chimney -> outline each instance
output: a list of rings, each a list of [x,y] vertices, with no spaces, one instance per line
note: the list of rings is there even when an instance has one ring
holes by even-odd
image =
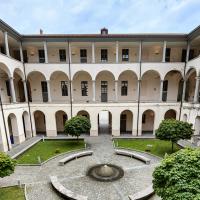
[[[104,28],[101,29],[101,35],[107,35],[108,33],[108,29],[104,27]]]
[[[40,35],[44,34],[43,33],[43,30],[41,28],[40,30]]]

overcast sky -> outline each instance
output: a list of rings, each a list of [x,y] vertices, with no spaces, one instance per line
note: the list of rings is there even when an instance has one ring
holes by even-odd
[[[0,18],[10,25],[19,32],[24,34],[35,33],[39,33],[39,28],[43,29],[44,33],[99,33],[100,28],[105,27],[109,29],[109,33],[160,33],[167,32],[180,33],[187,33],[191,31],[200,24],[200,0],[0,0]]]

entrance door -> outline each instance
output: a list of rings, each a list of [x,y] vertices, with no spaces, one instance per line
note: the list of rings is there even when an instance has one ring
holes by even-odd
[[[48,100],[48,96],[47,83],[46,81],[41,81],[42,92],[43,102],[47,102]]]
[[[120,125],[120,132],[121,132],[125,133],[126,131],[126,123],[127,115],[126,114],[122,114],[121,116]]]
[[[108,98],[107,100],[108,85],[108,82],[106,81],[101,81],[101,102],[107,102]]]

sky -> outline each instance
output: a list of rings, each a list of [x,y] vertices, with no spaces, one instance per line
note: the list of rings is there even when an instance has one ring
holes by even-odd
[[[64,33],[67,34],[74,33],[78,34],[87,33],[99,33],[101,28],[105,27],[109,29],[109,33],[188,33],[200,24],[200,0],[0,0],[0,18],[7,23],[21,34],[37,34],[41,28],[46,34]]]

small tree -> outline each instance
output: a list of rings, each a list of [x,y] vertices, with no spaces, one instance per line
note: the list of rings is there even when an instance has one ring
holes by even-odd
[[[13,173],[16,165],[16,161],[10,158],[10,156],[9,156],[4,153],[0,152],[0,177],[2,178],[6,176],[8,176]]]
[[[74,116],[76,117],[72,117],[70,120],[66,121],[65,125],[64,130],[65,133],[71,135],[72,137],[74,136],[78,138],[82,133],[88,133],[90,130],[91,126],[90,121],[87,117],[81,116]]]
[[[153,186],[155,193],[159,196],[164,200],[200,200],[200,149],[192,149],[186,148],[188,149],[183,149],[175,153],[170,155],[166,155],[164,159],[162,160],[160,166],[156,167],[153,173]]]
[[[190,124],[186,122],[180,121],[173,119],[166,119],[168,120],[163,120],[159,126],[159,127],[156,131],[156,138],[160,139],[161,140],[166,140],[171,141],[172,145],[172,153],[173,151],[173,145],[175,142],[176,144],[178,140],[183,139],[190,139],[192,135],[194,130],[192,128],[192,124]]]

